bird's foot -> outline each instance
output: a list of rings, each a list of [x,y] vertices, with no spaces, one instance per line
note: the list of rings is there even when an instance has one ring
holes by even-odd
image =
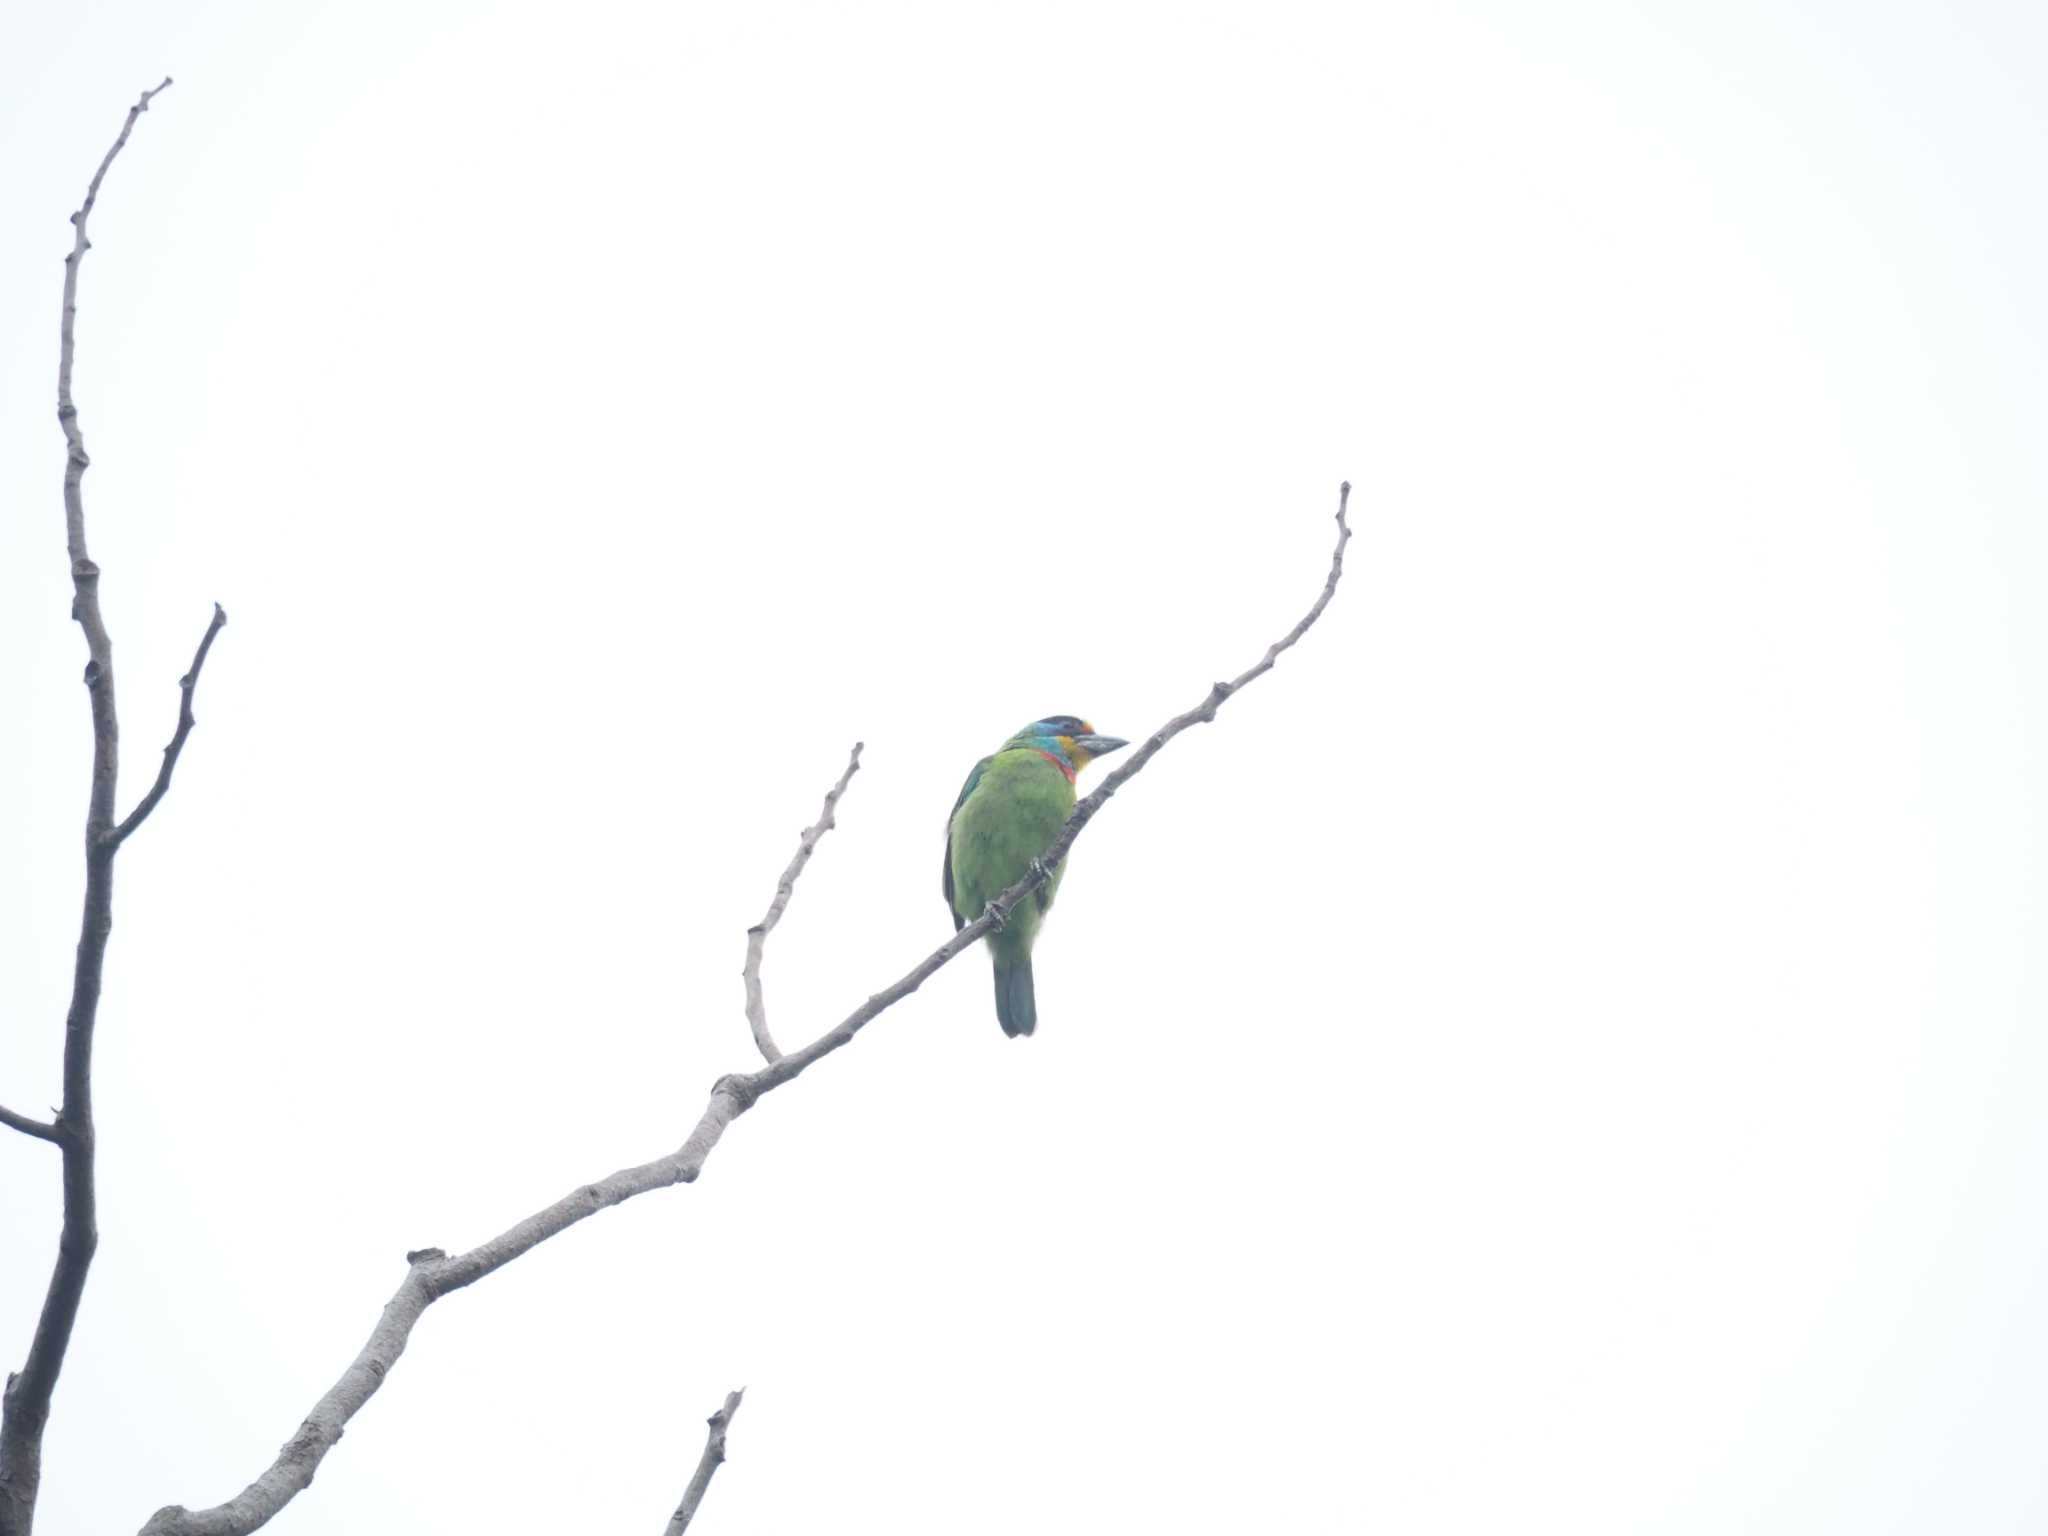
[[[1042,858],[1035,857],[1029,861],[1028,872],[1038,877],[1041,882],[1049,881],[1051,877],[1051,871]]]
[[[985,906],[983,915],[990,920],[990,932],[1000,932],[1006,927],[1007,913],[997,902],[990,902]]]

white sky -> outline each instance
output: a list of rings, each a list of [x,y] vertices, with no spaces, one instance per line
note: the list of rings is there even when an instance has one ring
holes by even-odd
[[[53,375],[65,218],[138,91],[176,75],[109,179],[82,288],[79,377],[92,539],[119,659],[132,801],[151,773],[210,602],[228,609],[175,793],[124,856],[99,1048],[103,1243],[50,1435],[41,1532],[132,1531],[160,1503],[213,1504],[257,1472],[362,1342],[414,1246],[467,1247],[580,1182],[671,1149],[720,1073],[750,1065],[738,977],[744,932],[857,736],[868,759],[769,953],[767,998],[785,1043],[820,1032],[950,932],[937,889],[943,817],[966,767],[1030,717],[1069,711],[1136,738],[1259,655],[1321,582],[1337,481],[1357,483],[1352,570],[1324,625],[1214,725],[1177,742],[1085,835],[1038,956],[1039,1036],[1004,1041],[976,953],[734,1129],[698,1184],[608,1212],[433,1312],[280,1532],[657,1531],[728,1387],[750,1392],[697,1529],[710,1536],[806,1532],[2034,1532],[2048,1525],[2048,1060],[2042,848],[2048,367],[2048,12],[2008,5],[799,5],[121,4],[12,7],[0,74],[0,1103],[38,1112],[56,1096],[89,740],[63,553]],[[55,1240],[55,1156],[0,1137],[0,1354],[18,1364]]]

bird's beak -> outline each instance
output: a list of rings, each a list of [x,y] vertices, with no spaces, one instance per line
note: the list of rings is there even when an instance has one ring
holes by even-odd
[[[1105,735],[1085,734],[1072,738],[1074,742],[1091,759],[1110,754],[1130,744],[1124,739]]]

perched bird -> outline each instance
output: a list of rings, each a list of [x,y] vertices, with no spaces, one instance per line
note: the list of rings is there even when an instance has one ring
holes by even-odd
[[[967,778],[949,819],[943,889],[957,931],[980,916],[990,900],[1021,879],[1056,837],[1076,802],[1075,779],[1090,761],[1128,745],[1123,739],[1095,734],[1090,723],[1070,715],[1040,719],[1022,729],[993,754],[977,763]],[[993,963],[997,1014],[1005,1035],[1032,1035],[1037,1024],[1030,950],[1064,871],[1064,862],[986,938]]]

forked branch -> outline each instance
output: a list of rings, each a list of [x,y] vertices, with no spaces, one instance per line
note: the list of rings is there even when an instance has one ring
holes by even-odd
[[[205,652],[222,620],[218,608],[185,685],[179,726],[157,784],[128,822],[115,826],[119,733],[111,641],[100,608],[100,570],[88,550],[81,480],[90,463],[73,395],[78,281],[84,256],[91,247],[87,225],[106,175],[153,98],[172,83],[169,79],[142,94],[92,177],[82,204],[71,216],[75,237],[65,260],[56,411],[66,444],[63,502],[73,592],[71,614],[84,632],[88,657],[84,672],[94,736],[85,842],[85,891],[71,997],[65,1023],[61,1108],[48,1124],[0,1110],[0,1123],[56,1144],[62,1152],[62,1222],[56,1259],[22,1368],[8,1377],[0,1403],[0,1536],[29,1536],[40,1487],[42,1445],[54,1391],[68,1348],[97,1244],[95,1138],[92,1104],[92,1055],[112,914],[113,863],[121,841],[161,799],[190,726],[191,693]]]
[[[177,1506],[162,1508],[143,1526],[143,1536],[245,1536],[263,1526],[306,1486],[349,1422],[389,1377],[423,1311],[441,1297],[478,1282],[548,1239],[600,1211],[650,1191],[696,1180],[728,1126],[766,1094],[790,1082],[819,1060],[850,1043],[863,1028],[980,939],[1057,865],[1095,814],[1172,739],[1193,724],[1213,720],[1219,707],[1271,667],[1320,617],[1336,591],[1349,538],[1347,482],[1341,489],[1337,513],[1338,535],[1324,586],[1307,614],[1251,667],[1227,683],[1216,683],[1197,706],[1169,720],[1094,792],[1079,803],[1037,869],[998,896],[987,909],[892,984],[871,996],[838,1024],[801,1050],[777,1057],[752,1073],[727,1075],[714,1084],[707,1107],[681,1147],[663,1157],[583,1185],[478,1247],[451,1256],[432,1248],[408,1254],[408,1271],[358,1355],[316,1404],[272,1464],[227,1503],[196,1511]]]

